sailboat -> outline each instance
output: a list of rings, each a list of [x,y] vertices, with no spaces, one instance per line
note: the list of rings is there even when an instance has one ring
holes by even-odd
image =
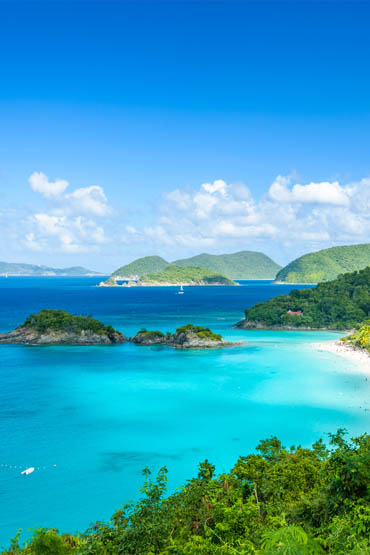
[[[180,287],[180,292],[179,290],[177,294],[184,294],[183,288],[182,284]]]

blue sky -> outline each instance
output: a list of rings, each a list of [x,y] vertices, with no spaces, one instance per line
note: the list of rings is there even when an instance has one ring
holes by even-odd
[[[230,252],[243,249],[262,250],[282,264],[305,252],[336,245],[370,241],[370,43],[368,39],[370,3],[344,2],[95,2],[14,2],[0,2],[0,194],[0,259],[63,266],[81,264],[105,271],[141,255],[160,254],[171,259],[203,252]]]

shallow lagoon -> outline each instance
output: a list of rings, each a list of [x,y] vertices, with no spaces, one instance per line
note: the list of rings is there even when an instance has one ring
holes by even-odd
[[[196,473],[197,463],[206,457],[215,463],[219,472],[229,469],[238,456],[249,453],[261,438],[277,434],[286,445],[301,443],[307,445],[339,427],[344,427],[355,435],[369,430],[370,382],[347,360],[312,350],[309,344],[338,336],[328,332],[274,332],[234,330],[231,325],[243,317],[243,308],[270,297],[290,290],[291,286],[273,285],[268,282],[246,282],[242,287],[185,287],[185,295],[177,296],[175,288],[97,288],[95,278],[0,278],[0,331],[7,331],[22,322],[29,313],[45,308],[62,308],[75,313],[90,314],[118,328],[129,336],[142,327],[172,331],[179,325],[190,322],[208,326],[231,340],[247,340],[245,345],[223,350],[182,352],[163,347],[146,348],[128,344],[110,347],[45,347],[1,346],[0,435],[1,463],[19,468],[0,467],[0,545],[5,545],[19,527],[53,526],[63,530],[84,530],[92,521],[108,518],[123,502],[135,496],[142,482],[141,469],[147,465],[154,471],[166,463],[169,471],[169,486],[172,491]],[[20,470],[29,466],[42,467],[29,476],[20,476]]]

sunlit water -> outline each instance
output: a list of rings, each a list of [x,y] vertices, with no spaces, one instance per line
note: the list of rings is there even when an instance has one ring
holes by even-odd
[[[242,317],[244,308],[264,299],[289,291],[291,287],[273,285],[268,282],[245,282],[241,287],[187,287],[184,295],[176,295],[177,288],[96,288],[97,279],[90,278],[0,278],[0,331],[8,331],[21,323],[29,313],[45,308],[61,308],[79,314],[91,314],[131,336],[142,327],[172,331],[178,326],[189,322],[209,326],[227,339],[248,341],[245,345],[211,351],[180,351],[162,347],[139,347],[128,343],[109,347],[48,347],[0,346],[1,374],[0,409],[0,464],[14,466],[0,466],[0,545],[5,545],[18,528],[45,526],[71,531],[84,530],[93,520],[106,519],[124,502],[135,497],[142,482],[141,470],[147,465],[154,471],[165,464],[168,468],[170,492],[195,474],[198,462],[208,457],[220,472],[229,470],[238,457],[252,451],[260,439],[276,434],[286,445],[299,444],[307,445],[340,427],[347,428],[352,435],[368,431],[370,382],[350,362],[329,353],[320,353],[309,347],[312,342],[335,338],[336,334],[324,332],[298,332],[244,331],[231,328]],[[30,466],[40,468],[29,476],[21,476],[20,471]]]

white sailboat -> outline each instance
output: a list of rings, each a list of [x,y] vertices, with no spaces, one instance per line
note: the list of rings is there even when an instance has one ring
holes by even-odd
[[[179,290],[177,294],[184,294],[183,288],[182,284],[180,287],[180,292]]]

